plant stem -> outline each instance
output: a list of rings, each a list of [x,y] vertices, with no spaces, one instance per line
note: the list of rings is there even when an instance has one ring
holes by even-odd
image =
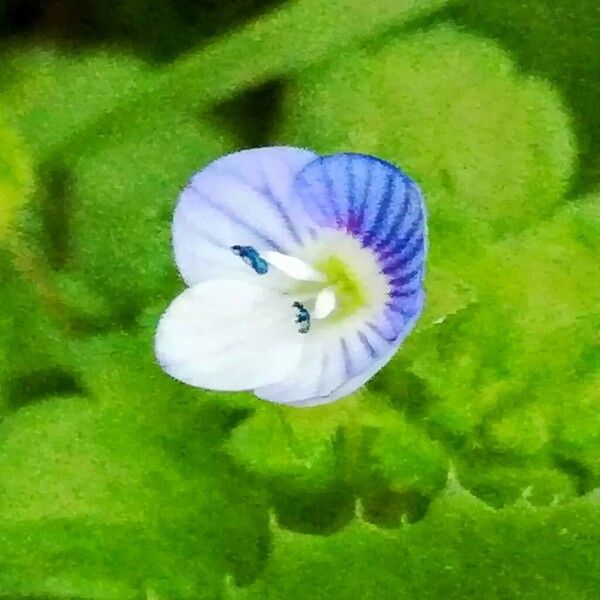
[[[68,315],[68,310],[59,291],[56,287],[49,272],[43,260],[36,256],[19,234],[17,232],[9,238],[8,249],[12,256],[13,266],[34,288],[48,315],[62,328],[65,333],[71,333],[73,328]]]

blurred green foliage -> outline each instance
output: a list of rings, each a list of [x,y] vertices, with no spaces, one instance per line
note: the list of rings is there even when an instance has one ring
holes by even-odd
[[[340,0],[288,0],[270,12],[257,2],[52,2],[0,0],[0,30],[8,34],[0,53],[0,597],[86,599],[345,598],[597,598],[600,594],[600,507],[600,120],[600,11],[594,0],[542,1]],[[195,170],[229,150],[269,143],[299,144],[325,153],[346,150],[376,154],[402,166],[419,181],[427,197],[430,241],[427,312],[391,363],[358,393],[326,407],[295,409],[263,403],[251,395],[199,391],[169,380],[153,361],[152,338],[158,316],[182,287],[172,263],[169,226],[177,194]]]
[[[4,121],[0,121],[0,144],[3,150],[0,166],[0,196],[2,200],[0,207],[0,240],[6,242],[9,237],[19,209],[26,201],[30,193],[33,176],[31,164],[28,153],[20,140],[9,127],[5,125]]]
[[[523,502],[502,511],[495,511],[453,483],[445,492],[436,498],[421,521],[395,529],[377,529],[359,519],[340,532],[326,537],[304,535],[273,527],[274,552],[265,570],[254,584],[245,589],[229,588],[229,598],[238,600],[291,598],[381,599],[416,598],[524,598],[533,600],[549,597],[573,600],[596,597],[598,589],[598,565],[597,537],[589,532],[598,526],[598,499],[596,495],[583,497],[563,506],[534,508]]]

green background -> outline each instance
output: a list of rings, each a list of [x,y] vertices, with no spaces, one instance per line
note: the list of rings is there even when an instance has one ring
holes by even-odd
[[[286,2],[162,0],[0,0],[0,598],[117,600],[410,599],[596,599],[600,597],[600,6],[596,0],[290,0]],[[182,287],[170,251],[170,221],[178,193],[195,171],[227,151],[268,144],[300,145],[321,153],[351,151],[375,154],[402,166],[424,189],[430,219],[426,309],[417,327],[388,366],[362,390],[331,405],[310,409],[276,407],[245,393],[217,393],[191,389],[168,378],[153,361],[152,339],[158,317]]]

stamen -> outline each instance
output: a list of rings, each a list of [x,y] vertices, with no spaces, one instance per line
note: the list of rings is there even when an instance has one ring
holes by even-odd
[[[335,293],[332,288],[325,288],[319,292],[316,299],[312,317],[316,319],[324,319],[330,315],[335,309],[337,305],[337,301]]]
[[[234,254],[241,257],[243,261],[253,269],[257,273],[261,275],[268,273],[268,264],[252,246],[246,246],[234,245],[230,247]]]
[[[297,313],[295,322],[299,324],[299,329],[297,330],[301,333],[307,333],[310,329],[310,315],[308,311],[301,302],[295,301],[292,306],[297,309]]]
[[[270,264],[290,277],[297,280],[306,281],[311,281],[320,282],[325,281],[325,276],[314,268],[309,264],[299,258],[272,251],[267,251],[263,253],[264,259]]]

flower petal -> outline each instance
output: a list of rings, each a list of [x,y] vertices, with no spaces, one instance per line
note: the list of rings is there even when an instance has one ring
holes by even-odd
[[[223,280],[212,280],[198,284],[183,292],[170,306],[160,320],[155,342],[157,358],[164,370],[176,379],[197,387],[230,391],[245,390],[274,383],[286,377],[298,364],[305,338],[294,321],[295,313],[289,299],[276,292],[241,281]]]
[[[254,393],[262,399],[297,406],[313,406],[330,402],[351,393],[360,387],[388,362],[413,327],[420,313],[420,309],[403,324],[401,335],[389,340],[379,332],[379,328],[373,329],[366,323],[359,327],[339,329],[331,325],[327,331],[317,332],[314,337],[309,333],[298,366],[283,379],[277,383],[255,389]],[[421,307],[423,302],[421,295]]]
[[[426,216],[423,198],[419,188],[411,179],[390,163],[371,156],[349,153],[342,153],[315,159],[298,174],[296,189],[308,213],[320,227],[338,229],[357,239],[362,247],[371,251],[376,258],[381,271],[387,278],[390,290],[389,299],[382,317],[376,325],[390,338],[403,337],[405,326],[422,307],[422,293],[427,245]]]
[[[173,225],[173,243],[176,262],[184,280],[190,285],[213,278],[249,279],[256,280],[256,275],[236,256],[229,251],[232,245],[251,246],[259,250],[270,250],[287,254],[302,243],[308,234],[306,224],[308,220],[300,203],[296,200],[293,184],[298,172],[307,164],[316,158],[315,154],[306,150],[288,147],[273,147],[246,150],[228,155],[217,160],[195,175],[180,197],[175,213]],[[268,274],[262,278],[261,285],[270,278]]]
[[[381,358],[373,363],[361,373],[350,379],[327,395],[308,398],[298,401],[289,403],[290,406],[299,407],[312,407],[330,403],[351,394],[357,390],[368,381],[391,360],[398,349],[399,343],[396,343],[391,347],[389,352]]]
[[[309,214],[322,226],[341,229],[361,239],[364,246],[376,247],[380,251],[392,252],[406,234],[410,234],[400,248],[402,248],[416,236],[423,233],[425,221],[423,197],[416,183],[392,164],[371,156],[353,153],[342,153],[317,158],[306,166],[298,175],[296,187]]]

